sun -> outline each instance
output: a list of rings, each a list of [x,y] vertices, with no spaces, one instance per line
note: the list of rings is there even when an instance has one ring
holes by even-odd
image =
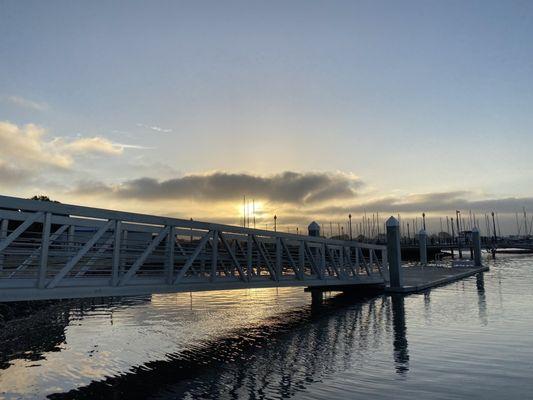
[[[240,204],[236,206],[242,225],[248,227],[254,227],[254,223],[258,223],[262,219],[261,217],[264,211],[264,202],[254,199],[243,198]]]

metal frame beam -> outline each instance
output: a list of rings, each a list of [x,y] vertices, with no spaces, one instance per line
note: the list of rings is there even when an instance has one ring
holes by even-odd
[[[0,261],[0,299],[4,298],[3,291],[8,289],[10,297],[16,297],[17,290],[30,298],[46,298],[46,292],[52,298],[69,293],[106,293],[140,293],[148,289],[153,293],[192,290],[209,290],[252,287],[267,287],[312,285],[363,284],[370,279],[372,283],[387,281],[386,246],[369,245],[350,241],[336,240],[169,218],[12,198],[0,195]],[[36,239],[33,233],[26,233],[34,222],[42,223],[42,234]],[[17,221],[16,228],[8,235],[7,220]],[[369,252],[368,263],[363,256],[363,249]],[[190,235],[191,243],[179,239]],[[36,296],[28,295],[28,290],[35,290]],[[51,234],[51,228],[58,225],[58,229]],[[57,267],[58,259],[66,264]],[[33,261],[38,258],[37,267]]]

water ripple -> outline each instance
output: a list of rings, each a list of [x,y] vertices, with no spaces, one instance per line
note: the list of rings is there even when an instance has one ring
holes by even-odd
[[[0,393],[2,398],[50,398],[55,399],[86,398],[217,399],[342,398],[346,399],[387,398],[405,399],[526,398],[533,390],[531,375],[533,364],[533,314],[529,311],[533,300],[533,256],[505,256],[492,263],[490,272],[423,293],[406,297],[378,297],[361,300],[341,296],[331,297],[321,308],[311,307],[309,295],[297,288],[229,291],[62,302],[21,320],[11,321],[0,335]]]

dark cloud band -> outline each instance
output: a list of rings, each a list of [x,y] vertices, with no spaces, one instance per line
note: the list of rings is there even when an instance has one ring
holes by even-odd
[[[361,183],[359,179],[349,175],[340,173],[301,173],[288,171],[278,174],[264,176],[218,172],[202,175],[188,175],[183,177],[161,181],[151,178],[141,178],[128,181],[116,186],[107,186],[100,183],[83,183],[76,189],[75,194],[107,193],[120,198],[129,198],[153,200],[184,199],[192,199],[206,201],[220,201],[241,199],[243,195],[260,199],[283,203],[311,204],[336,199],[349,199],[356,196],[356,189],[360,187]]]
[[[366,211],[388,213],[417,213],[426,211],[439,212],[448,212],[458,210],[471,210],[477,212],[489,212],[493,210],[503,213],[514,213],[521,210],[524,206],[527,209],[533,209],[533,197],[527,197],[520,198],[514,197],[492,199],[474,200],[468,199],[473,194],[463,191],[450,192],[432,193],[418,195],[408,196],[404,198],[388,197],[368,202],[343,206],[337,206],[333,205],[313,209],[311,212],[321,215],[343,215],[349,213],[360,213]]]

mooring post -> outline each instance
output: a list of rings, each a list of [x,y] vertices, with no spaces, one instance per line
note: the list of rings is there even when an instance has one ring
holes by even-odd
[[[474,228],[472,231],[472,239],[474,250],[474,265],[479,267],[482,265],[481,258],[481,246],[480,233],[478,229]]]
[[[403,285],[403,281],[401,267],[401,258],[400,235],[400,226],[398,220],[391,216],[386,222],[387,236],[387,257],[389,266],[390,280],[390,288],[401,288]]]
[[[426,231],[423,229],[419,231],[419,243],[420,257],[420,261],[421,265],[426,266],[427,264],[427,236]]]

